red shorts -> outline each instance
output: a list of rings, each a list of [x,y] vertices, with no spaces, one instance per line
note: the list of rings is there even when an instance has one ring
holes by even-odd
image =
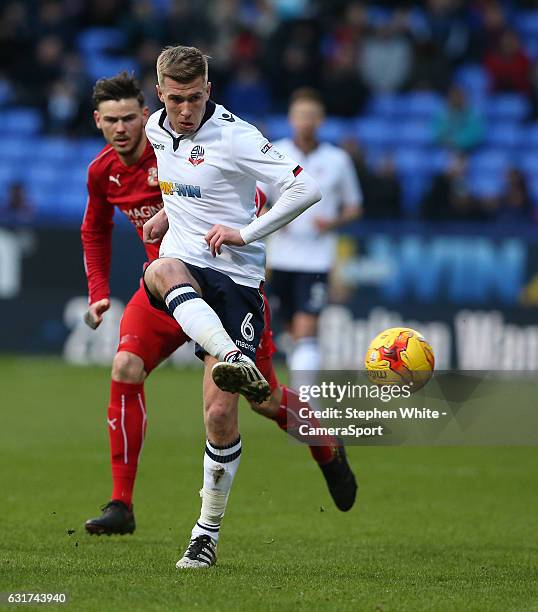
[[[265,325],[256,354],[256,365],[270,385],[271,392],[279,385],[273,365],[272,356],[276,351],[276,347],[273,341],[273,336],[271,328],[271,316],[269,304],[266,296],[262,289],[262,293],[264,300],[264,307]]]
[[[120,339],[117,351],[127,351],[135,354],[143,360],[145,370],[148,374],[161,362],[167,358],[178,348],[185,343],[188,339],[176,321],[164,311],[160,311],[150,305],[148,298],[144,289],[140,287],[131,298],[126,307],[120,323]]]
[[[150,304],[144,288],[140,287],[135,293],[127,304],[120,323],[120,340],[117,351],[127,351],[139,356],[143,361],[147,375],[160,363],[170,356],[174,351],[185,343],[188,339],[179,325],[169,314],[154,307]],[[265,325],[256,354],[256,364],[270,385],[272,391],[279,385],[273,366],[272,356],[276,350],[272,337],[272,333],[270,325],[270,308],[264,293],[264,307]]]

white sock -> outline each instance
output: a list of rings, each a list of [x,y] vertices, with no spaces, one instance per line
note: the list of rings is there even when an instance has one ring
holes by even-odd
[[[315,337],[304,337],[295,342],[288,357],[288,366],[290,373],[290,387],[294,389],[298,389],[303,385],[316,385],[318,376],[321,365],[321,358],[317,338]]]
[[[221,361],[225,361],[241,352],[225,330],[217,314],[201,297],[189,283],[173,286],[164,296],[164,300],[169,311],[180,325],[187,336],[199,344],[209,354]]]
[[[235,474],[239,465],[241,454],[241,437],[225,447],[219,447],[212,444],[207,439],[204,457],[204,483],[200,494],[202,498],[202,505],[199,519],[193,528],[191,537],[194,538],[202,534],[209,535],[213,540],[218,541],[220,525],[225,511],[228,498]]]

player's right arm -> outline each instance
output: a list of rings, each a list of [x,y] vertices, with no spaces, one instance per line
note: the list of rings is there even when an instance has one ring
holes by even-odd
[[[83,320],[93,329],[97,328],[102,321],[104,312],[110,307],[110,295],[109,282],[112,242],[112,238],[114,207],[108,200],[100,184],[99,175],[94,166],[90,165],[88,172],[88,197],[86,209],[81,228],[81,235],[84,259],[84,264],[88,285],[88,294],[89,308]]]
[[[164,207],[146,222],[143,224],[143,242],[149,244],[157,244],[163,239],[169,227],[168,219]]]

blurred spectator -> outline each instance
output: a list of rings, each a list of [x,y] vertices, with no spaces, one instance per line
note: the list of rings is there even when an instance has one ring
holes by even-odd
[[[306,86],[320,89],[320,74],[319,67],[322,63],[319,42],[320,36],[319,25],[316,21],[304,19],[296,21],[281,23],[274,35],[267,45],[266,62],[268,66],[274,98],[279,104],[281,109],[286,108],[288,99],[294,91]]]
[[[27,62],[29,52],[32,48],[32,33],[30,25],[31,21],[27,7],[23,1],[15,1],[3,4],[0,10],[0,70],[9,77],[17,84],[21,79],[21,70]]]
[[[27,92],[28,98],[25,102],[39,105],[40,107],[45,108],[52,89],[53,83],[61,79],[62,73],[62,62],[64,50],[64,46],[62,40],[56,36],[46,36],[38,41],[35,50],[32,70],[34,90]]]
[[[241,116],[253,116],[257,117],[265,114],[269,111],[270,105],[270,92],[257,67],[251,63],[245,62],[234,71],[232,79],[225,91],[225,105]]]
[[[411,74],[409,80],[409,87],[414,90],[432,90],[444,93],[451,77],[451,67],[449,61],[442,53],[436,44],[433,40],[421,40],[415,42],[414,53],[415,58]]]
[[[488,50],[495,48],[498,44],[502,34],[507,26],[505,13],[502,5],[496,0],[478,0],[471,5],[470,10],[470,21],[473,26],[471,54],[475,60],[481,61]]]
[[[57,134],[68,133],[75,125],[76,120],[79,115],[79,103],[76,89],[73,83],[66,80],[61,79],[52,84],[50,95],[47,102],[45,126],[48,133]]]
[[[363,42],[360,52],[360,73],[363,80],[370,90],[375,93],[398,91],[408,79],[412,66],[412,48],[406,28],[405,15],[396,14],[388,23],[381,26]]]
[[[65,15],[62,4],[59,0],[46,0],[40,3],[39,8],[39,13],[34,34],[38,38],[44,38],[50,36],[57,37],[66,45],[70,45],[76,31],[73,26],[70,17]]]
[[[499,223],[505,224],[519,222],[529,222],[532,218],[533,212],[533,208],[525,177],[522,172],[515,168],[510,168],[507,173],[505,190],[500,197],[489,203],[492,213],[492,217]]]
[[[488,51],[484,60],[484,65],[489,74],[493,91],[498,92],[516,92],[529,95],[532,91],[531,80],[531,64],[529,58],[523,49],[516,33],[510,30],[505,30],[500,39],[500,43]]]
[[[25,187],[21,182],[14,182],[9,185],[7,192],[7,196],[1,208],[2,218],[2,222],[6,224],[21,224],[30,223],[34,220],[35,214],[34,208],[27,198]]]
[[[350,42],[339,46],[331,61],[326,64],[324,71],[321,89],[329,115],[335,115],[351,117],[360,114],[368,95],[368,90],[359,77],[357,70],[354,45]]]
[[[445,146],[455,150],[468,151],[476,147],[482,142],[484,135],[484,126],[480,115],[468,105],[464,90],[457,86],[453,86],[448,93],[446,109],[433,119],[433,131],[436,141]]]
[[[436,176],[430,189],[421,203],[421,214],[424,219],[435,221],[478,221],[487,219],[487,214],[482,210],[480,201],[473,197],[469,190],[467,172],[467,157],[462,154],[455,154],[452,159],[446,171]]]
[[[389,156],[385,156],[376,166],[374,171],[370,170],[365,160],[364,154],[355,138],[347,138],[341,144],[351,157],[358,175],[363,193],[363,218],[367,220],[374,219],[400,219],[402,194],[393,159]]]
[[[157,10],[155,4],[152,0],[138,0],[132,4],[131,10],[127,12],[122,16],[122,20],[120,26],[125,36],[125,40],[126,50],[134,54],[145,41],[156,41],[160,52],[165,33],[163,19],[161,15]]]
[[[11,82],[5,75],[0,72],[0,107],[6,106],[15,100],[15,92],[13,86]]]
[[[435,43],[440,52],[449,62],[454,64],[460,62],[465,56],[470,44],[470,31],[469,24],[466,18],[466,4],[460,0],[429,0],[426,2],[427,8],[425,17],[428,36],[428,40]]]
[[[159,99],[157,95],[156,86],[156,75],[152,72],[146,74],[143,78],[141,82],[145,100],[145,102],[151,112],[155,111],[163,106]]]
[[[138,48],[136,56],[140,74],[144,75],[148,73],[154,73],[155,71],[156,61],[162,49],[162,45],[158,42],[152,39],[142,40]]]
[[[94,0],[87,2],[80,3],[83,7],[79,17],[81,27],[91,27],[96,26],[101,27],[114,26],[118,24],[123,15],[129,14],[131,1],[127,0]]]

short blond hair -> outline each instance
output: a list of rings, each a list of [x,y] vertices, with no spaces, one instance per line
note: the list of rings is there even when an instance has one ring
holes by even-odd
[[[159,85],[162,87],[165,77],[169,78],[180,83],[189,83],[199,77],[203,77],[206,83],[208,79],[208,61],[209,57],[201,52],[198,48],[185,46],[168,46],[163,49],[157,60],[157,77]]]

